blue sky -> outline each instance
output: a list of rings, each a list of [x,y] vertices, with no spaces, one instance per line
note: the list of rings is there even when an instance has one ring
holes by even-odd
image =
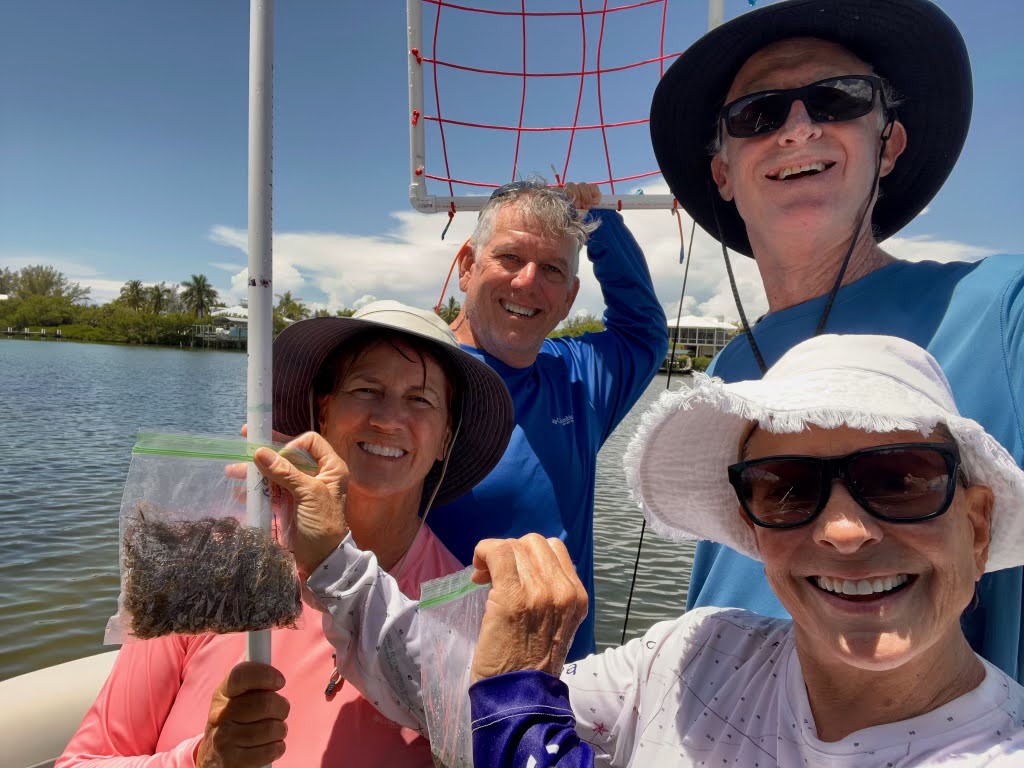
[[[0,0],[0,266],[51,263],[93,289],[94,299],[109,300],[125,280],[180,282],[192,273],[204,272],[227,299],[244,296],[246,189],[248,3],[243,0],[178,0],[172,3],[113,0]],[[415,214],[408,203],[408,114],[405,2],[278,1],[275,13],[275,291],[291,290],[313,306],[352,306],[369,296],[396,298],[425,306],[435,300],[457,245],[471,230],[473,214],[457,215],[446,241],[439,240],[446,216]],[[891,242],[891,251],[906,258],[977,258],[993,252],[1020,252],[1023,163],[1019,132],[1024,122],[1024,4],[1016,0],[939,0],[963,32],[972,57],[976,92],[972,131],[957,169],[928,210]],[[515,69],[522,52],[520,20],[444,9],[438,26],[439,56],[485,68]],[[517,122],[521,92],[517,79],[440,72],[443,115],[473,122]],[[451,128],[445,131],[454,176],[502,183],[512,177],[512,135]],[[666,212],[634,212],[626,219],[645,248],[665,307],[674,312],[681,278],[676,225]],[[601,57],[605,67],[658,55],[661,6],[609,15]],[[581,59],[579,19],[528,21],[527,53],[530,69],[575,71]],[[718,253],[707,236],[697,236],[685,311],[734,317]],[[656,65],[602,78],[605,121],[644,118],[657,75]],[[577,79],[549,79],[529,83],[525,125],[572,123]],[[665,53],[680,51],[705,31],[705,0],[669,0]],[[616,176],[654,170],[646,125],[610,133]],[[524,139],[518,173],[550,173],[565,161],[565,135],[535,134]],[[597,132],[578,133],[569,176],[590,180],[608,177]],[[743,259],[739,276],[744,296],[756,310],[763,303],[756,271]],[[577,308],[601,311],[600,295],[587,270]],[[587,79],[580,123],[597,122],[596,82]],[[528,0],[527,10],[575,10],[577,0]],[[435,129],[428,133],[428,171],[443,173]],[[600,18],[588,17],[588,64],[595,64]],[[518,9],[519,2],[467,0],[466,5]],[[726,0],[727,18],[749,10],[748,0]],[[424,16],[432,38],[435,7],[427,4]],[[601,8],[602,0],[586,0],[587,9]]]

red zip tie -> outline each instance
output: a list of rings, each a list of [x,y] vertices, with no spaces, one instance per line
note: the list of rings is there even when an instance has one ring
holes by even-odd
[[[418,64],[422,65],[423,61],[423,58],[420,53],[419,49],[414,47],[409,51],[417,60]]]
[[[418,166],[415,170],[415,175],[418,176],[423,176],[425,170],[423,166]]]
[[[412,126],[416,126],[419,120],[420,114],[419,110],[413,110],[412,114],[412,118],[411,122]]]

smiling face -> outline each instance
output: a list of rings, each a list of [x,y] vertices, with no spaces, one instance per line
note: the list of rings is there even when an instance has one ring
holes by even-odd
[[[435,360],[399,340],[378,340],[371,343],[353,358],[339,360],[334,369],[342,374],[332,393],[318,397],[319,431],[348,466],[350,472],[349,493],[357,496],[402,502],[418,512],[424,479],[436,460],[442,460],[450,437],[449,420],[450,386],[443,370]]]
[[[916,523],[891,524],[872,517],[852,499],[843,483],[835,481],[823,513],[804,526],[783,531],[752,526],[770,586],[794,620],[798,649],[821,663],[840,662],[866,670],[891,670],[931,650],[937,653],[963,637],[958,618],[970,602],[987,560],[992,493],[985,486],[958,487],[951,507],[938,518]],[[899,443],[936,441],[915,432],[869,433],[844,427],[830,430],[813,427],[796,434],[773,434],[756,428],[746,443],[745,459],[784,455],[841,456],[863,448]]]
[[[712,160],[712,172],[723,199],[735,202],[756,250],[757,244],[769,235],[790,234],[795,237],[815,236],[819,239],[844,239],[850,237],[868,198],[881,144],[880,104],[868,115],[848,121],[829,123],[812,122],[802,101],[792,103],[786,123],[777,131],[749,138],[723,137],[722,150]],[[794,38],[769,45],[748,59],[733,81],[725,102],[764,90],[796,88],[830,77],[874,74],[870,66],[837,44],[813,38]],[[897,122],[889,139],[881,167],[881,176],[888,175],[907,143],[903,126]]]
[[[571,274],[578,249],[576,241],[570,236],[555,237],[540,231],[533,221],[523,216],[515,206],[507,205],[497,212],[491,237],[478,254],[467,244],[460,253],[460,287],[465,293],[464,309],[468,322],[454,329],[459,341],[482,349],[512,367],[523,368],[533,363],[545,338],[568,314],[579,288],[579,280]]]

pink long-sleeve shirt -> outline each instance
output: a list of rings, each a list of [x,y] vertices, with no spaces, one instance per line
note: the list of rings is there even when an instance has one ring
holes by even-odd
[[[206,726],[212,694],[233,666],[245,658],[245,636],[237,635],[170,636],[148,641],[125,643],[104,686],[62,756],[56,761],[56,768],[194,768],[196,752]],[[280,693],[291,703],[285,755],[274,764],[280,768],[351,765],[369,768],[400,766],[433,766],[429,745],[422,736],[383,717],[350,685],[343,684],[331,695],[324,694],[334,670],[333,649],[322,632],[322,614],[304,604],[300,629],[272,631],[272,662],[288,681]],[[411,547],[398,579],[402,592],[418,600],[420,583],[458,570],[462,566],[425,525]]]

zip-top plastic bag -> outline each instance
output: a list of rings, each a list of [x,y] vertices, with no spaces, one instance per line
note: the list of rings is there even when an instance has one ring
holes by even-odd
[[[317,473],[317,464],[306,452],[234,438],[144,432],[137,436],[121,505],[119,554],[121,585],[117,613],[108,621],[104,641],[121,644],[129,636],[143,639],[172,634],[228,633],[294,626],[301,613],[300,584],[293,556],[278,541],[276,536],[246,522],[246,494],[245,464],[251,462],[255,450],[262,446],[279,452],[308,475]],[[267,493],[267,483],[262,480],[252,492]]]
[[[471,581],[472,567],[422,584],[419,611],[422,641],[421,662],[421,688],[430,742],[436,764],[449,768],[467,768],[472,766],[472,729],[469,694],[471,667],[491,585],[478,585]]]

